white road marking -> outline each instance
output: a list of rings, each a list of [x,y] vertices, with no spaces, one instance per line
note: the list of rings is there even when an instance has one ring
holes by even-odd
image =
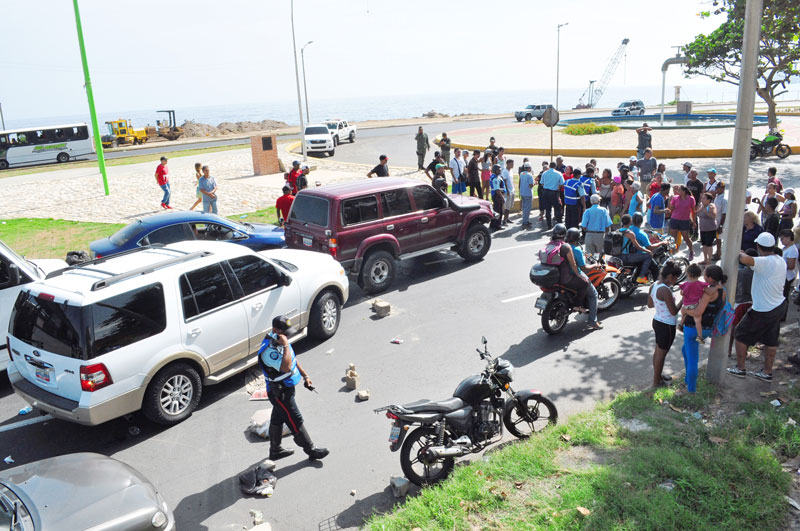
[[[489,250],[487,254],[490,254],[500,252],[533,246],[542,245],[543,242],[532,242],[534,243],[529,243],[497,249],[493,249]]]
[[[11,424],[3,426],[0,426],[0,433],[31,425],[50,420],[54,417],[47,415],[41,416],[24,420]]]
[[[531,293],[527,294],[511,298],[499,301],[502,303],[507,303],[516,301],[536,296],[539,294],[537,293]]]

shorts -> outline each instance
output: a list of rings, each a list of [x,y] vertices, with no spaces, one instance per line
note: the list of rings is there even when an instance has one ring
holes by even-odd
[[[509,193],[504,196],[504,209],[507,210],[511,210],[513,207],[515,198],[515,194],[513,193]]]
[[[682,307],[688,310],[691,310],[696,309],[699,303],[700,302],[692,304],[687,305],[683,305]]]
[[[200,190],[199,185],[196,189],[196,198],[199,200],[201,200],[203,196],[203,195]]]
[[[779,343],[780,322],[784,311],[784,303],[767,312],[762,312],[754,311],[751,307],[737,327],[735,336],[736,340],[743,343],[748,346],[752,346],[759,342],[763,343],[767,347],[777,347]]]
[[[489,182],[491,177],[491,171],[487,169],[488,170],[481,170],[481,172],[480,177],[482,182]]]
[[[701,245],[705,247],[709,247],[713,246],[716,240],[716,230],[712,230],[710,231],[701,231],[700,234]]]
[[[692,228],[692,224],[691,220],[681,220],[670,218],[669,222],[669,226],[670,230],[683,231],[690,231]]]
[[[656,344],[658,348],[665,351],[669,351],[674,341],[676,334],[676,325],[671,325],[654,319],[652,322],[652,327],[655,333]]]
[[[747,312],[751,307],[753,303],[740,303],[736,305],[734,313],[734,318],[732,324],[734,328],[739,324]]]

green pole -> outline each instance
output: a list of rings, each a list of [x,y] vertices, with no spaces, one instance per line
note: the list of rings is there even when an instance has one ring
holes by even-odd
[[[89,107],[94,137],[95,149],[97,154],[98,164],[103,180],[105,195],[109,195],[109,189],[102,143],[95,107],[91,82],[85,48],[78,4],[78,0],[73,0],[76,26],[80,50],[85,81],[85,86]]]

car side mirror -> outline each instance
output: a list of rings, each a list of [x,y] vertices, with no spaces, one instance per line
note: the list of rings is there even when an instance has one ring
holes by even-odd
[[[287,287],[292,284],[292,280],[291,276],[285,274],[281,274],[280,283],[281,286]]]
[[[8,264],[8,269],[9,279],[7,287],[18,286],[21,282],[21,275],[18,267],[14,264]]]

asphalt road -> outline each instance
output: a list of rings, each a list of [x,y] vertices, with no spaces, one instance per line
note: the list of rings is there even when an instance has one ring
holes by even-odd
[[[135,467],[155,483],[173,509],[182,530],[239,530],[251,524],[250,509],[261,510],[276,531],[353,528],[361,525],[373,510],[388,510],[396,503],[387,484],[391,475],[402,475],[398,454],[388,452],[389,420],[371,410],[387,404],[449,397],[460,380],[483,369],[475,350],[483,334],[488,338],[490,351],[511,361],[517,367],[515,387],[539,389],[554,400],[561,416],[590,408],[596,402],[632,386],[646,386],[650,380],[652,342],[651,311],[644,311],[645,292],[638,292],[602,316],[606,329],[590,333],[580,320],[570,322],[561,336],[546,336],[533,307],[536,291],[527,278],[537,250],[544,244],[539,230],[522,232],[515,228],[495,233],[490,253],[481,263],[467,264],[451,253],[437,253],[402,263],[394,287],[380,297],[392,304],[391,316],[377,320],[370,311],[369,299],[354,284],[336,337],[319,344],[305,339],[296,345],[300,361],[318,386],[319,396],[300,388],[297,399],[313,441],[331,449],[331,456],[320,462],[310,463],[301,452],[279,462],[277,487],[272,499],[248,498],[239,493],[237,476],[267,456],[268,442],[244,434],[252,414],[270,404],[248,400],[242,375],[204,391],[200,409],[188,420],[169,429],[153,425],[137,414],[96,427],[84,427],[56,420],[23,425],[37,413],[19,417],[16,412],[26,404],[11,391],[4,375],[0,379],[0,449],[19,464],[69,452],[92,451],[115,457]],[[372,399],[357,404],[354,392],[347,392],[341,379],[349,363],[354,363]],[[673,371],[682,366],[679,343],[667,358]],[[405,341],[399,345],[389,343],[395,336]]]

